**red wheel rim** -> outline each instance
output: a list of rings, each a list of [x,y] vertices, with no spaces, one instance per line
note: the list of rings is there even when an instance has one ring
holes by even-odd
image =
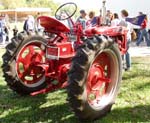
[[[88,103],[93,106],[99,106],[103,103],[108,103],[103,100],[103,99],[110,94],[112,89],[114,88],[116,83],[116,79],[112,78],[118,74],[118,67],[116,67],[118,64],[117,58],[115,54],[114,53],[110,51],[106,51],[99,54],[92,63],[89,70],[87,81],[86,87],[87,97]],[[115,73],[112,73],[113,72]]]
[[[43,68],[37,65],[45,62],[45,47],[41,42],[33,41],[27,44],[23,47],[21,48],[19,53],[18,54],[16,61],[16,69],[17,75],[20,81],[26,86],[31,87],[35,87],[41,84],[45,79],[44,74],[45,72]]]

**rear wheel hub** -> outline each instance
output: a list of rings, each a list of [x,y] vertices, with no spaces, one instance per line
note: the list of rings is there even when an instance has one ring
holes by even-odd
[[[42,44],[38,42],[32,42],[32,43],[25,46],[21,49],[17,57],[16,68],[17,73],[18,77],[21,81],[21,82],[27,86],[32,87],[37,86],[37,84],[40,84],[41,80],[43,81],[45,73],[44,69],[37,64],[41,64],[45,62],[45,52],[41,47]]]
[[[102,97],[106,94],[107,88],[109,84],[111,81],[109,77],[110,75],[109,68],[110,70],[110,64],[108,56],[104,53],[101,54],[97,56],[97,57],[92,64],[89,70],[87,86],[86,87],[87,93],[87,97],[89,104],[93,105],[97,105],[100,101]]]

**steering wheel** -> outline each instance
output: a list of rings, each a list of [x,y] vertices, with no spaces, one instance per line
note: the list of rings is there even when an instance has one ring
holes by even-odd
[[[55,18],[59,20],[66,20],[70,18],[76,13],[77,9],[77,5],[76,4],[72,2],[67,2],[69,3],[66,3],[62,5],[56,10],[55,14]]]

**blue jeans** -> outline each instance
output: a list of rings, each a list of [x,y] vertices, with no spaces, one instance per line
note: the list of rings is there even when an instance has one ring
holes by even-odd
[[[141,29],[141,33],[139,37],[139,39],[138,39],[136,44],[137,44],[138,47],[139,45],[142,41],[142,40],[144,36],[148,47],[149,45],[150,47],[150,42],[148,33],[146,29]]]
[[[131,66],[131,57],[128,51],[129,49],[129,45],[131,41],[129,40],[128,39],[127,45],[127,49],[128,49],[125,55],[122,56],[123,62],[124,60],[126,65],[125,67],[124,65],[125,69],[129,69]]]
[[[130,68],[131,66],[131,57],[128,51],[127,51],[125,55],[126,65],[127,68]]]

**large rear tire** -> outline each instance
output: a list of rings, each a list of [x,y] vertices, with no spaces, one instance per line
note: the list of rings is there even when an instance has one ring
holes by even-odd
[[[44,47],[42,50],[42,46],[45,46],[46,42],[47,43],[46,39],[43,38],[39,36],[31,36],[24,34],[26,33],[21,33],[17,36],[13,38],[12,37],[12,42],[6,46],[6,51],[5,53],[2,57],[3,61],[2,68],[4,75],[5,80],[10,88],[14,91],[21,95],[27,95],[31,93],[42,89],[46,87],[45,77],[44,75],[44,71],[43,69],[39,67],[35,67],[33,63],[43,63],[45,62],[43,57],[45,57],[45,51]]]
[[[94,37],[86,40],[86,43],[78,49],[76,54],[72,61],[71,68],[68,74],[68,82],[69,84],[67,88],[68,96],[68,100],[70,105],[75,113],[76,116],[81,120],[93,120],[104,117],[107,113],[109,113],[113,104],[115,103],[115,99],[118,93],[122,77],[122,65],[120,52],[116,44],[109,38],[105,36],[96,36]]]

